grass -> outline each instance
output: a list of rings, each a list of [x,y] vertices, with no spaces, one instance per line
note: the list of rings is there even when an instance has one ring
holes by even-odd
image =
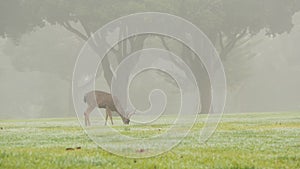
[[[197,142],[199,131],[203,125],[200,118],[193,128],[188,136],[177,146],[170,151],[155,157],[138,159],[133,159],[114,155],[107,152],[96,146],[94,142],[90,140],[78,123],[77,119],[50,119],[28,120],[0,120],[0,154],[0,168],[6,169],[15,168],[97,168],[296,168],[300,168],[300,113],[260,113],[238,114],[230,114],[224,115],[214,135],[204,145]],[[152,136],[158,133],[163,133],[168,125],[165,124],[148,126],[142,126],[135,125],[127,127],[118,126],[113,127],[125,135],[136,136],[141,133],[142,137]],[[66,151],[67,147],[81,147],[81,149]]]

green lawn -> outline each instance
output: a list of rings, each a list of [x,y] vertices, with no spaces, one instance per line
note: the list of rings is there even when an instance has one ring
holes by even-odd
[[[266,113],[232,114],[224,115],[214,135],[204,144],[199,144],[197,140],[202,124],[201,119],[196,123],[188,136],[177,146],[171,150],[161,155],[149,158],[137,159],[133,159],[117,156],[106,152],[92,142],[79,125],[77,119],[50,119],[28,120],[0,120],[0,168],[6,169],[13,168],[27,168],[31,169],[36,168],[296,168],[300,168],[300,112],[293,113]],[[122,126],[116,126],[116,128],[125,134],[131,134],[130,132],[138,126],[132,125],[126,128]],[[150,137],[154,131],[147,128],[163,128],[159,132],[163,132],[166,124],[144,127],[146,135],[149,130]],[[65,149],[70,148],[81,147],[81,149],[69,150]]]

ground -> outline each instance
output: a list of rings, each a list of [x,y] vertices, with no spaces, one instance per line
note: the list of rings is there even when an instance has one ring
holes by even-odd
[[[201,120],[196,123],[188,136],[178,145],[170,151],[155,157],[140,159],[134,159],[116,156],[105,151],[98,147],[89,138],[80,126],[76,118],[59,119],[17,120],[0,120],[0,168],[6,169],[15,168],[28,168],[32,169],[37,168],[143,168],[296,168],[300,168],[300,112],[284,112],[280,113],[258,113],[228,114],[224,115],[216,131],[208,141],[204,144],[199,144],[195,137],[199,131],[202,125]],[[124,133],[129,132],[122,126],[114,126],[120,130],[124,129]],[[164,127],[157,125],[148,127],[152,129],[155,128],[159,129]],[[129,128],[136,128],[132,124]],[[70,151],[65,149],[70,147]]]

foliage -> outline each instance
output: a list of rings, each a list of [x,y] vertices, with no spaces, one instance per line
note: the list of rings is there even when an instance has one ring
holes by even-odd
[[[37,27],[44,27],[46,22],[53,24],[60,24],[70,31],[75,33],[82,38],[86,40],[90,34],[98,29],[104,24],[112,20],[125,15],[138,12],[152,11],[165,12],[177,15],[186,18],[203,30],[209,37],[214,44],[216,44],[222,41],[221,45],[224,49],[228,50],[233,47],[237,40],[248,33],[252,35],[258,33],[261,29],[266,29],[266,34],[271,35],[275,35],[290,31],[292,27],[292,17],[300,8],[300,2],[296,0],[289,0],[285,1],[277,0],[246,0],[242,1],[236,0],[190,0],[186,1],[180,0],[170,0],[156,1],[148,0],[144,1],[130,0],[125,1],[121,0],[104,0],[100,1],[94,0],[82,1],[78,0],[70,2],[62,0],[13,0],[9,1],[1,1],[0,8],[2,18],[0,21],[0,36],[5,37],[18,38],[23,34],[33,31]],[[85,29],[84,33],[72,27],[72,22],[80,22]],[[223,41],[229,41],[225,44]]]
[[[60,25],[70,32],[74,33],[80,38],[85,41],[97,30],[102,26],[112,20],[122,16],[138,12],[156,11],[178,15],[190,21],[202,30],[209,38],[218,50],[223,61],[232,60],[229,65],[241,65],[248,62],[242,57],[236,57],[239,59],[232,59],[232,52],[244,38],[251,38],[260,31],[264,30],[268,36],[276,36],[290,31],[293,26],[292,21],[292,16],[300,10],[300,0],[242,0],[164,0],[160,1],[146,0],[142,1],[138,0],[89,0],[83,1],[79,0],[75,0],[71,2],[64,0],[11,0],[9,1],[0,1],[0,36],[7,38],[12,38],[16,43],[23,35],[36,30],[40,27],[44,27],[48,24],[55,25]],[[195,74],[202,78],[197,78],[199,86],[203,87],[201,91],[203,97],[201,100],[208,102],[202,103],[203,107],[210,105],[211,95],[210,86],[207,74],[200,64],[184,46],[182,46],[181,56]],[[112,51],[117,61],[120,63],[124,57],[123,53],[130,54],[138,50],[142,49],[145,41],[150,36],[139,36],[126,41],[120,42]],[[102,63],[104,71],[104,76],[109,86],[113,75],[110,61],[106,56]],[[17,58],[21,60],[16,62],[23,61],[21,65],[30,65],[26,68],[33,70],[36,68],[29,63],[26,59]],[[230,74],[231,78],[237,81],[244,79]],[[167,50],[171,44],[162,42]],[[118,46],[125,46],[128,42],[130,47],[123,49]],[[46,69],[41,68],[42,71],[52,71],[51,67]],[[238,76],[247,76],[246,72]],[[119,32],[120,36],[127,32]],[[82,29],[79,28],[75,25],[81,25]],[[165,38],[161,38],[163,42]],[[206,107],[204,112],[208,110]]]
[[[78,37],[71,33],[65,30],[58,26],[49,26],[43,29],[39,29],[35,32],[33,32],[28,35],[24,35],[22,39],[20,39],[18,46],[14,45],[12,41],[7,41],[3,48],[4,53],[10,57],[13,65],[17,71],[24,72],[29,72],[33,71],[44,72],[52,74],[60,78],[69,82],[71,79],[72,74],[76,56],[78,55],[82,43]]]

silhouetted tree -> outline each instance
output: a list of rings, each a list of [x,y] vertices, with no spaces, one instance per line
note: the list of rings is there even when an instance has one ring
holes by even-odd
[[[223,61],[227,60],[231,52],[241,40],[252,37],[263,29],[268,36],[275,36],[291,30],[292,26],[292,17],[300,8],[300,1],[296,0],[242,0],[169,0],[155,1],[147,0],[143,1],[135,0],[88,0],[84,1],[80,0],[69,1],[61,0],[10,0],[10,1],[0,1],[0,36],[11,38],[17,43],[19,38],[24,34],[34,31],[38,27],[44,27],[46,23],[53,24],[58,24],[62,26],[67,30],[75,34],[83,40],[87,40],[95,31],[108,22],[121,16],[137,12],[154,11],[171,13],[182,17],[192,22],[207,34],[209,38],[218,50]],[[183,59],[190,67],[194,73],[199,75],[205,82],[198,80],[201,86],[206,86],[202,90],[204,94],[203,98],[210,98],[209,83],[205,70],[200,66],[201,62],[192,57],[193,53],[183,45],[182,52]],[[124,53],[129,54],[135,51],[142,49],[145,41],[149,36],[137,36],[129,41],[120,42],[119,45],[125,45],[129,42],[131,47],[123,49],[117,47],[111,50],[119,64],[123,58]],[[109,60],[106,56],[102,63],[106,81],[110,85],[113,74],[110,65]],[[172,47],[166,39],[162,37],[161,40],[165,48],[172,50]],[[83,31],[75,27],[74,24],[79,24],[83,27]],[[210,105],[208,101],[202,105]],[[119,32],[121,34],[126,32]]]

